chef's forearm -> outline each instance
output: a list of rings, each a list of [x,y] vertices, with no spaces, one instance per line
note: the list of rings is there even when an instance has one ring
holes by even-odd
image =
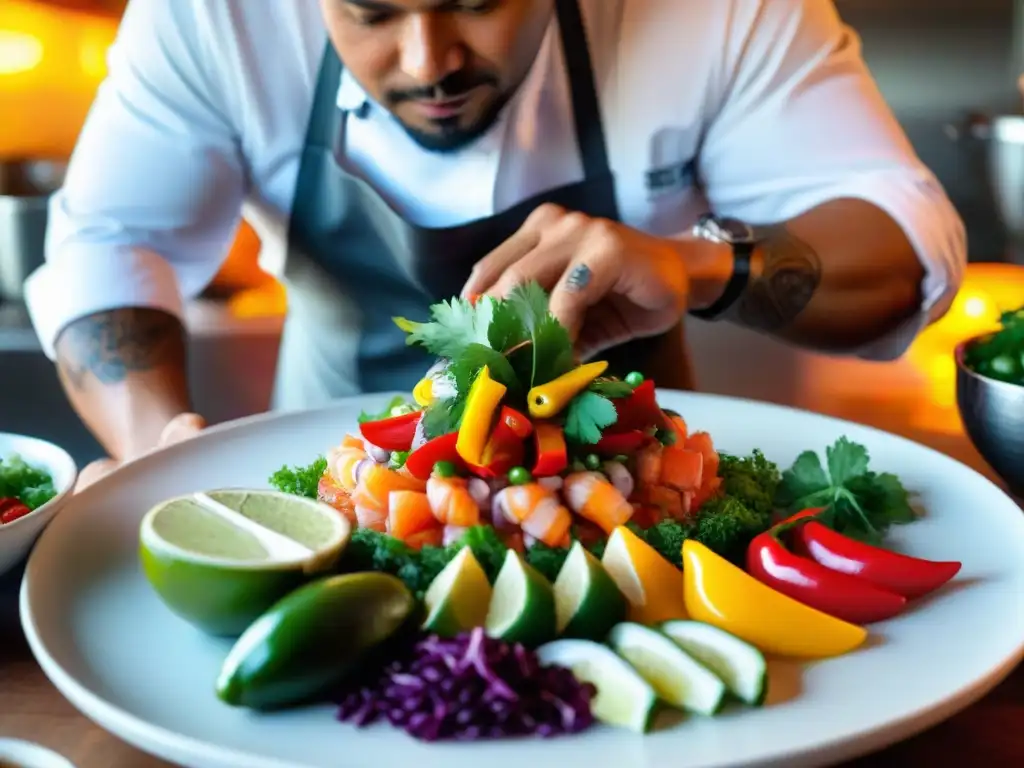
[[[853,198],[831,201],[785,223],[757,230],[759,242],[752,262],[754,270],[746,291],[726,316],[734,322],[802,346],[835,353],[852,352],[885,336],[920,309],[923,267],[904,231],[886,212],[871,203]]]
[[[90,430],[111,456],[117,459],[131,458],[155,446],[164,427],[174,416],[190,410],[186,366],[186,333],[178,318],[159,310],[144,308],[126,308],[102,312],[77,320],[62,331],[56,342],[57,366],[63,386],[74,408]]]

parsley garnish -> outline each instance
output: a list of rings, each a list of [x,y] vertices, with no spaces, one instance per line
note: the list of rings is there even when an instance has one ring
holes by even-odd
[[[574,364],[574,348],[568,332],[549,311],[548,296],[535,281],[515,288],[506,300],[509,307],[519,318],[531,343],[523,351],[530,359],[529,387],[548,382],[571,370]]]
[[[815,507],[828,507],[824,517],[826,522],[845,535],[878,544],[890,525],[910,523],[916,518],[907,492],[896,476],[888,473],[879,474],[869,470],[869,454],[865,447],[842,437],[826,450],[826,469],[815,452],[807,451],[799,455],[792,467],[783,473],[775,503],[789,514]]]
[[[594,392],[584,391],[572,399],[566,409],[564,432],[567,439],[580,444],[595,444],[600,441],[604,429],[614,424],[617,419],[617,412],[610,400]]]
[[[396,317],[393,322],[408,333],[406,341],[407,345],[419,345],[438,357],[456,359],[472,344],[489,345],[489,331],[494,312],[495,301],[486,297],[474,304],[465,299],[457,298],[431,305],[431,322],[419,323]]]

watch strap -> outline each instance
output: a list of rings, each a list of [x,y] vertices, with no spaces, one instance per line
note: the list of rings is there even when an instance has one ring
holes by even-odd
[[[749,242],[732,243],[733,251],[733,271],[721,295],[716,301],[706,308],[692,310],[688,313],[699,319],[708,320],[716,319],[726,312],[740,297],[748,284],[751,272],[751,257],[756,244]]]

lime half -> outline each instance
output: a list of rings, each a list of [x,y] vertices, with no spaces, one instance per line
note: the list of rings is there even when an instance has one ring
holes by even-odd
[[[492,589],[485,573],[469,547],[464,547],[431,583],[425,595],[425,602],[428,613],[423,629],[445,637],[450,637],[479,626],[483,626],[486,619],[491,599]]]
[[[625,622],[615,626],[609,636],[609,643],[615,651],[630,663],[651,685],[663,701],[672,706],[705,715],[715,714],[722,706],[726,689],[722,680],[688,654],[670,638],[656,630],[631,622]]]
[[[627,603],[616,584],[605,570],[600,561],[591,554],[577,541],[573,545],[554,583],[558,635],[564,637],[604,641],[610,629],[625,618]]]
[[[541,664],[546,666],[555,665],[570,669],[578,680],[594,685],[598,692],[590,704],[592,712],[597,721],[643,733],[651,730],[657,711],[658,698],[654,689],[636,670],[606,646],[586,640],[562,639],[547,644],[536,650]]]
[[[307,577],[333,567],[350,537],[351,527],[347,519],[328,506],[316,501],[274,491],[230,489],[187,495],[162,502],[147,513],[140,526],[140,557],[144,573],[159,596],[176,614],[212,635],[236,636],[278,599],[304,582]]]
[[[485,626],[489,636],[511,642],[517,642],[533,648],[554,638],[556,634],[556,622],[555,601],[552,586],[543,576],[525,562],[517,552],[509,549],[495,582]]]

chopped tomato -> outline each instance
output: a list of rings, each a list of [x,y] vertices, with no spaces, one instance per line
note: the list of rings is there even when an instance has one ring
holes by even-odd
[[[704,458],[703,453],[675,445],[665,447],[662,454],[661,483],[679,491],[695,491],[701,488],[704,468]]]

